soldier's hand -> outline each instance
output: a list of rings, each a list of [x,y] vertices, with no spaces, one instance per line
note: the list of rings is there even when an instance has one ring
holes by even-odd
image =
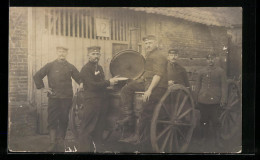
[[[78,90],[79,88],[79,91],[84,91],[83,83],[80,83]]]
[[[170,86],[174,84],[174,81],[170,80],[169,82],[168,80],[168,86]]]
[[[112,78],[108,81],[110,81],[110,85],[112,86],[118,83],[118,80],[116,78]]]
[[[145,102],[149,101],[149,98],[152,92],[149,90],[148,90],[144,92],[143,98],[143,102]]]
[[[45,93],[48,93],[52,95],[54,93],[51,88],[44,88],[40,89]]]

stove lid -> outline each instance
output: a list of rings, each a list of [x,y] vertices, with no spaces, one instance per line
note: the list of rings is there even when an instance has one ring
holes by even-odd
[[[144,71],[145,60],[143,56],[138,52],[133,50],[125,50],[118,52],[112,59],[110,63],[110,71],[113,77],[117,75],[118,75],[121,77],[125,77],[133,79],[138,77],[142,75]]]

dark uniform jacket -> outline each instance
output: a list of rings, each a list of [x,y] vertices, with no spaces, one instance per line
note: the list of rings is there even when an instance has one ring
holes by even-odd
[[[190,87],[189,81],[188,78],[187,73],[184,67],[183,67],[177,63],[171,63],[169,61],[167,67],[168,81],[171,80],[175,82],[173,83],[180,84],[181,84],[185,86],[186,87]]]
[[[146,56],[145,67],[143,77],[145,81],[146,85],[146,90],[148,85],[148,88],[152,80],[154,75],[158,75],[161,78],[157,86],[158,87],[167,88],[168,83],[167,78],[166,72],[167,66],[167,61],[166,57],[162,54],[160,50],[156,49],[155,50],[151,52]]]
[[[210,67],[204,68],[201,70],[199,72],[196,84],[196,90],[198,97],[198,101],[199,103],[208,104],[219,104],[222,100],[222,102],[226,102],[227,98],[227,85],[226,76],[224,71],[222,68],[215,66],[214,67]]]
[[[57,60],[53,60],[55,61],[48,63],[37,72],[33,77],[36,85],[36,88],[39,89],[44,88],[43,78],[47,75],[49,88],[51,88],[54,93],[55,94],[50,95],[48,94],[49,99],[50,98],[72,98],[73,96],[72,85],[72,81],[71,76],[78,84],[81,83],[79,72],[75,67],[75,66],[71,64],[67,61],[65,60],[61,61]]]
[[[110,84],[111,83],[107,80],[105,80],[105,78],[103,70],[101,66],[96,63],[92,62],[89,62],[85,65],[84,65],[80,72],[80,75],[83,82],[84,88],[84,92],[85,98],[104,97],[106,89]]]

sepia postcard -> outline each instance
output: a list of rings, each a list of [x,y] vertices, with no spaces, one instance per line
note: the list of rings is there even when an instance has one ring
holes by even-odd
[[[242,153],[242,7],[9,7],[9,73],[8,140],[8,149],[10,153],[23,152],[68,152],[93,153],[236,153]]]

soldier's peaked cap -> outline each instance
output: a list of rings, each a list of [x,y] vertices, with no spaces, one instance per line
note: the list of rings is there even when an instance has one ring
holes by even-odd
[[[100,52],[101,47],[99,46],[92,46],[87,48],[88,52],[89,53],[96,52]]]
[[[63,45],[58,45],[57,44],[56,49],[61,49],[68,50],[68,47],[66,47]]]
[[[143,36],[143,41],[152,40],[156,40],[157,39],[155,35],[148,35],[144,37]]]
[[[171,48],[168,50],[168,54],[178,54],[179,53],[178,49]]]

